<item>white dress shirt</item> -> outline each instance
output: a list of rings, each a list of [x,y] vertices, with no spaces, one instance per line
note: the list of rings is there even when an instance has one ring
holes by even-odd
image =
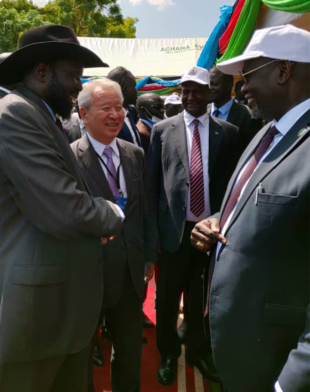
[[[105,164],[107,164],[107,158],[103,153],[106,147],[110,146],[113,150],[112,157],[113,162],[117,171],[120,165],[120,172],[119,170],[120,175],[119,179],[120,183],[120,187],[122,192],[124,196],[124,198],[127,198],[127,191],[124,173],[122,163],[121,165],[119,150],[116,141],[116,137],[109,145],[105,145],[90,136],[90,135],[87,131],[87,135],[89,139],[89,140],[93,147],[96,153],[101,157]],[[98,159],[106,177],[107,177],[107,170],[105,166],[99,158]]]
[[[128,112],[129,114],[128,110],[124,109],[125,113],[125,118],[124,120],[129,129],[134,142],[134,144],[139,146],[139,144],[136,137],[135,133],[133,129],[130,121],[128,117]]]
[[[208,162],[209,164],[209,116],[207,112],[202,116],[197,118],[199,122],[198,128],[200,137],[201,145],[202,160],[203,170],[204,190],[204,194],[205,208],[203,213],[197,218],[190,210],[190,188],[189,188],[187,205],[186,218],[187,221],[198,222],[210,216],[210,212],[209,183]],[[184,110],[184,119],[186,131],[187,145],[188,154],[189,162],[189,170],[191,163],[191,156],[192,140],[195,126],[192,122],[196,118],[194,117]]]

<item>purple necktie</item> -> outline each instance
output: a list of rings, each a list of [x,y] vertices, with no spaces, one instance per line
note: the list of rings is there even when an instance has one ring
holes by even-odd
[[[112,157],[113,151],[112,147],[109,146],[104,149],[103,154],[107,159],[107,164],[106,164],[108,169],[107,172],[107,178],[112,192],[115,197],[120,197],[119,189],[117,183],[117,174],[116,170]]]
[[[255,169],[262,158],[270,146],[275,136],[279,132],[275,126],[270,128],[262,139],[256,150],[250,159],[243,173],[233,189],[222,214],[220,221],[220,227],[223,228],[228,218],[232,212],[235,206],[239,199],[242,190],[245,185],[252,175]],[[205,317],[209,311],[209,307],[210,293],[211,283],[213,275],[215,263],[215,257],[216,251],[214,250],[210,260],[207,295],[207,301],[205,313]]]
[[[200,120],[196,119],[192,122],[195,126],[193,135],[191,153],[190,178],[190,211],[198,218],[203,212],[205,208],[204,193],[204,188],[203,169],[201,148],[201,144],[198,126]]]

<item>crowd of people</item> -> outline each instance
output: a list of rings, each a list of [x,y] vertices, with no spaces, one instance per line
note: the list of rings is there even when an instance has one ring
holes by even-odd
[[[197,368],[204,377],[220,384],[223,392],[308,392],[310,387],[310,309],[309,304],[310,172],[307,165],[310,155],[310,33],[289,25],[256,30],[243,54],[207,70],[193,65],[184,71],[180,79],[181,95],[173,94],[162,100],[155,92],[137,96],[135,76],[123,66],[116,67],[104,78],[81,83],[84,67],[108,67],[96,54],[81,45],[72,29],[59,25],[44,25],[23,33],[15,52],[0,55],[0,392],[94,392],[92,366],[104,364],[98,341],[98,331],[107,330],[112,343],[111,374],[112,392],[139,392],[144,324],[150,323],[143,313],[143,303],[156,266],[156,337],[160,360],[156,378],[163,387],[174,383],[182,344],[186,344],[186,361]],[[178,331],[177,322],[182,292],[184,320]],[[237,84],[233,75],[240,75]]]

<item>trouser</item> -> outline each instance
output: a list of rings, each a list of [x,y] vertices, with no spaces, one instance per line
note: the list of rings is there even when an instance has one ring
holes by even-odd
[[[84,349],[77,353],[30,362],[10,363],[0,365],[0,392],[16,392],[20,391],[25,392],[87,392],[88,384],[88,364],[90,348],[90,343]]]
[[[193,361],[202,358],[205,348],[205,342],[203,316],[204,315],[203,302],[203,284],[202,275],[208,259],[206,254],[195,249],[190,242],[190,234],[194,226],[192,222],[186,223],[182,241],[177,251],[173,253],[163,250],[160,256],[159,267],[159,277],[157,285],[157,321],[156,325],[157,339],[157,346],[161,355],[172,359],[180,356],[181,352],[181,346],[176,327],[178,318],[179,304],[182,292],[187,285],[188,289],[188,332],[187,339],[186,356],[189,361]]]

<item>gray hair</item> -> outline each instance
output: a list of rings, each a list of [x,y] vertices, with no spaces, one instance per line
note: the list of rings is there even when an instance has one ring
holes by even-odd
[[[122,93],[121,89],[118,83],[106,78],[102,79],[100,79],[84,83],[83,86],[83,90],[79,93],[78,98],[78,103],[79,107],[82,107],[86,109],[89,109],[91,105],[92,98],[92,94],[95,88],[98,87],[106,88],[115,90],[118,94],[120,98],[122,103],[124,99]]]

